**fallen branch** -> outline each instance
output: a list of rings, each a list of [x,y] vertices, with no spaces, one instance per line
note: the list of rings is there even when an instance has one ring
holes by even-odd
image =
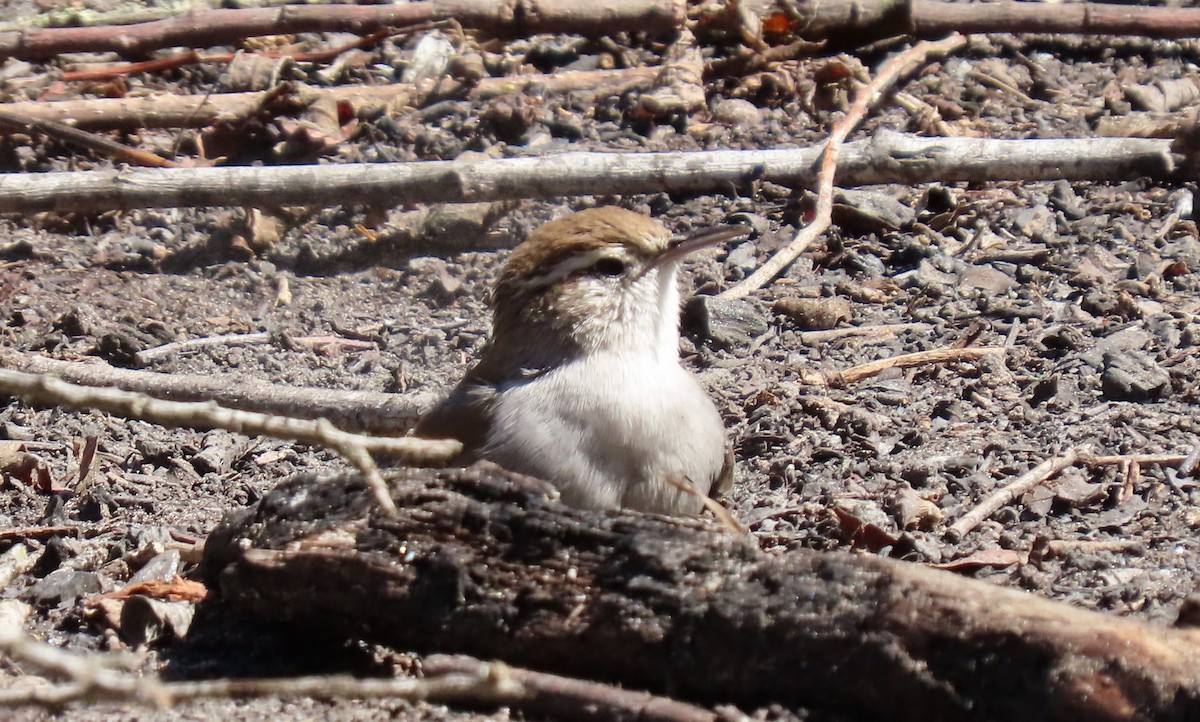
[[[43,59],[70,52],[113,52],[133,56],[166,47],[208,47],[238,43],[247,37],[312,32],[343,32],[365,34],[386,28],[454,19],[465,27],[483,29],[495,36],[520,36],[544,33],[572,33],[588,35],[609,35],[623,31],[635,31],[658,35],[674,33],[683,23],[685,6],[681,0],[609,0],[605,3],[560,1],[551,3],[521,3],[519,10],[496,0],[434,0],[384,5],[291,5],[275,8],[219,9],[200,11],[155,21],[111,27],[42,28],[0,33],[0,58]]]
[[[481,663],[469,672],[453,672],[424,679],[363,679],[346,676],[324,676],[260,679],[222,679],[188,682],[164,682],[156,675],[142,676],[112,666],[106,656],[98,654],[84,655],[30,639],[15,626],[0,624],[0,651],[6,657],[68,681],[58,684],[0,690],[0,708],[35,706],[57,709],[74,702],[108,702],[133,703],[163,708],[185,701],[210,698],[230,699],[247,697],[397,699],[449,704],[487,704],[495,706],[520,702],[527,695],[523,686],[511,678],[505,665]]]
[[[865,118],[870,109],[880,100],[884,93],[902,77],[933,56],[947,54],[965,45],[967,41],[965,37],[955,35],[937,42],[923,41],[889,59],[879,70],[875,77],[860,91],[842,119],[834,126],[822,150],[818,180],[817,202],[813,219],[799,231],[791,242],[773,255],[757,269],[739,283],[719,294],[721,298],[732,299],[741,298],[767,285],[806,250],[832,223],[832,215],[835,177],[839,168],[838,157],[842,145],[848,136]]]
[[[842,371],[806,371],[801,373],[801,382],[822,386],[843,387],[873,376],[892,368],[906,369],[933,364],[940,364],[961,361],[974,361],[990,356],[1003,355],[1007,350],[1003,347],[968,347],[939,349],[904,354],[858,365]]]
[[[983,521],[1005,505],[1053,477],[1067,467],[1074,465],[1079,455],[1079,450],[1071,448],[1061,455],[1048,459],[985,498],[973,509],[958,520],[945,531],[945,538],[955,544]]]
[[[108,157],[117,162],[138,166],[162,168],[179,168],[179,164],[152,154],[56,121],[33,119],[19,114],[0,106],[0,130],[24,132],[39,132],[63,142],[84,148]]]
[[[1044,710],[1051,719],[1182,719],[1200,704],[1200,635],[1085,610],[961,576],[873,556],[803,550],[770,555],[700,519],[674,520],[634,513],[574,511],[548,499],[538,486],[490,466],[462,470],[406,470],[391,479],[400,512],[390,519],[374,511],[362,479],[302,477],[283,482],[254,508],[230,515],[206,541],[204,575],[227,603],[262,616],[419,651],[460,652],[569,676],[600,680],[707,704],[801,705],[839,712],[845,717],[908,720],[1011,720],[1028,710]]]
[[[617,195],[660,192],[683,193],[729,192],[730,188],[746,188],[759,180],[806,187],[816,180],[813,165],[821,151],[820,146],[800,149],[648,153],[566,153],[539,157],[382,164],[349,164],[0,174],[0,213],[93,212],[147,208],[224,206],[354,205],[393,206],[593,195]],[[922,138],[883,130],[870,139],[843,146],[838,177],[842,186],[889,183],[1022,181],[1064,179],[1116,180],[1145,177],[1160,181],[1177,177],[1168,139],[997,140],[964,138]]]
[[[308,419],[323,418],[346,430],[394,435],[407,432],[423,412],[437,400],[435,395],[400,395],[366,391],[295,387],[251,381],[240,382],[231,377],[167,374],[118,368],[99,362],[91,363],[68,361],[33,355],[17,354],[0,350],[0,367],[35,374],[51,375],[68,382],[86,386],[113,387],[158,398],[179,401],[212,401],[225,407],[274,415]]]
[[[237,123],[259,112],[274,90],[250,92],[192,95],[156,94],[123,98],[77,99],[50,102],[30,101],[4,104],[0,107],[29,119],[56,121],[89,130],[135,130],[141,128],[198,128],[221,122]],[[427,97],[410,83],[369,86],[356,85],[330,88],[300,87],[294,99],[303,105],[311,105],[323,98],[352,108],[359,119],[373,118],[388,110],[410,105],[419,99],[426,102],[459,97],[486,99],[535,87],[554,93],[589,90],[619,93],[629,89],[650,87],[661,71],[657,66],[613,70],[576,71],[547,75],[522,75],[483,79],[471,86],[446,81]]]
[[[127,418],[144,420],[166,426],[205,429],[222,429],[241,434],[258,435],[324,446],[336,452],[357,468],[371,486],[381,507],[391,514],[397,510],[371,455],[377,454],[412,463],[444,463],[461,452],[461,443],[451,440],[428,440],[409,437],[368,437],[337,429],[326,419],[306,420],[224,408],[213,402],[188,402],[168,401],[117,389],[73,385],[51,376],[31,374],[0,368],[0,392],[32,402],[44,403],[80,410],[96,409]]]
[[[151,60],[62,73],[60,78],[63,82],[104,80],[140,73],[154,72],[203,63],[231,63],[236,56],[235,52],[202,55],[191,49],[183,52]],[[264,52],[255,54],[269,58],[286,58],[296,62],[330,62],[343,53],[377,44],[382,40],[436,27],[435,22],[398,29],[381,29],[353,41],[329,48],[312,51],[289,53]]]
[[[1022,2],[993,2],[975,6],[936,0],[911,0],[904,2],[889,0],[824,0],[820,2],[786,6],[801,9],[786,17],[775,4],[759,3],[776,17],[764,18],[776,25],[783,21],[789,24],[788,30],[808,40],[835,39],[840,43],[863,45],[879,39],[907,35],[922,38],[940,38],[951,32],[970,33],[1044,33],[1102,35],[1131,35],[1155,38],[1190,38],[1200,34],[1200,11],[1194,8],[1132,6],[1113,3],[1064,4],[1041,7]]]

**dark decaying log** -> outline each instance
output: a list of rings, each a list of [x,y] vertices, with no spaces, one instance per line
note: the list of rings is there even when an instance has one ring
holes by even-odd
[[[262,615],[424,652],[460,652],[568,675],[609,681],[707,703],[803,705],[904,720],[1023,720],[1029,718],[1111,720],[1194,720],[1200,707],[1200,634],[1091,612],[921,566],[868,556],[804,551],[773,556],[703,520],[671,520],[630,513],[598,514],[567,509],[550,499],[541,483],[507,474],[490,466],[461,470],[406,470],[391,479],[400,515],[388,519],[374,510],[368,488],[353,476],[325,479],[303,476],[286,481],[250,510],[232,514],[208,539],[204,574],[227,602]]]

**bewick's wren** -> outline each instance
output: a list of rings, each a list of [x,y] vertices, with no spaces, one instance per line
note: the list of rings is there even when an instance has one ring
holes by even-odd
[[[413,433],[426,438],[456,438],[462,441],[468,457],[488,459],[508,469],[542,478],[554,484],[565,503],[582,508],[601,509],[624,507],[669,514],[696,514],[704,500],[679,488],[680,483],[702,494],[727,488],[733,478],[722,417],[690,372],[681,367],[678,352],[680,301],[676,278],[679,261],[692,252],[747,233],[737,225],[673,239],[659,222],[619,207],[602,207],[579,212],[542,225],[511,253],[493,290],[493,331],[480,361],[445,399],[422,419]]]

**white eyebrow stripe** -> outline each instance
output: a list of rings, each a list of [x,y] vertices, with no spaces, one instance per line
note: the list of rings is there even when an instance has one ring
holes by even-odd
[[[617,257],[610,249],[601,248],[592,250],[582,254],[568,257],[557,264],[549,271],[543,274],[533,276],[520,282],[521,286],[528,289],[547,287],[564,279],[575,272],[589,267],[603,259]]]

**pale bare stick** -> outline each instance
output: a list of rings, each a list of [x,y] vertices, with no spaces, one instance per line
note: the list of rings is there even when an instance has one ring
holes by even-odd
[[[308,165],[207,167],[179,169],[126,169],[0,174],[0,213],[70,212],[79,213],[150,208],[225,206],[373,206],[384,208],[413,204],[468,203],[584,195],[623,195],[645,193],[723,193],[732,188],[751,188],[755,182],[767,181],[795,187],[811,185],[817,181],[820,146],[784,149],[659,152],[568,152],[517,158],[476,158],[405,163],[347,163]],[[843,146],[838,179],[841,186],[899,183],[1083,180],[1177,179],[1181,170],[1172,155],[1168,138],[1027,139],[927,138],[881,129],[872,136]]]
[[[990,356],[1003,355],[1008,350],[1003,347],[968,347],[939,349],[910,353],[871,362],[852,367],[843,371],[801,372],[801,381],[812,384],[835,387],[845,386],[878,374],[890,368],[911,368],[926,365],[962,361],[973,361]]]
[[[484,664],[469,672],[454,672],[424,679],[364,679],[338,675],[265,679],[224,679],[190,682],[163,682],[157,675],[141,676],[115,668],[112,663],[115,655],[81,654],[36,641],[26,635],[14,624],[0,625],[0,650],[4,656],[68,681],[60,684],[0,690],[0,707],[36,706],[57,708],[69,703],[106,701],[149,705],[162,708],[181,701],[205,698],[272,697],[357,698],[387,698],[417,701],[503,704],[518,701],[525,696],[525,689],[507,673],[507,667],[500,663]]]
[[[1186,461],[1189,456],[1181,454],[1126,454],[1124,455],[1112,455],[1100,456],[1084,455],[1080,457],[1081,463],[1090,467],[1120,465],[1131,463],[1152,466],[1152,465],[1178,467]]]
[[[230,334],[190,339],[168,343],[141,351],[134,354],[135,363],[145,365],[172,355],[207,348],[223,346],[244,346],[269,343],[273,336],[268,333],[248,333],[244,334]],[[372,342],[346,338],[339,336],[325,335],[290,338],[291,342],[313,348],[329,345],[339,345],[354,350],[374,349],[378,345]]]
[[[908,323],[860,326],[826,330],[805,331],[799,333],[801,342],[807,344],[818,344],[849,337],[890,338],[906,331],[928,332],[932,328],[929,324],[917,322]]]
[[[701,494],[687,479],[677,479],[669,476],[664,479],[680,491],[698,498],[706,509],[710,511],[719,522],[730,531],[736,535],[750,537],[749,530],[737,521],[727,509],[718,501],[707,494]]]
[[[288,386],[223,375],[169,374],[120,368],[101,362],[68,361],[31,354],[15,354],[0,349],[0,367],[29,373],[50,375],[83,386],[115,387],[173,401],[214,401],[222,406],[273,415],[312,419],[325,416],[340,429],[388,435],[402,434],[410,429],[422,411],[437,400],[436,393],[394,394],[362,390],[332,389]]]
[[[67,383],[51,376],[31,374],[0,368],[0,392],[32,401],[77,409],[96,409],[127,418],[140,419],[167,426],[210,429],[217,428],[244,434],[254,434],[324,446],[339,453],[362,473],[382,508],[388,513],[395,513],[395,505],[371,453],[377,453],[413,462],[436,463],[447,461],[461,452],[461,443],[451,440],[431,440],[403,437],[369,437],[342,431],[323,418],[307,420],[223,408],[214,402],[185,402],[167,401],[116,389],[80,386]]]
[[[973,509],[948,528],[945,533],[946,539],[953,543],[960,540],[983,521],[1005,505],[1053,477],[1064,469],[1073,465],[1079,457],[1079,450],[1071,448],[1059,456],[1048,459],[985,498]]]
[[[741,282],[720,294],[724,298],[732,299],[741,298],[767,285],[806,250],[808,246],[831,226],[835,176],[837,172],[839,148],[847,137],[863,120],[872,107],[896,81],[932,56],[950,53],[966,44],[967,38],[956,33],[940,41],[922,41],[886,61],[876,75],[858,94],[843,118],[832,129],[821,156],[817,203],[813,220],[798,232],[789,245],[778,251],[759,268]]]

